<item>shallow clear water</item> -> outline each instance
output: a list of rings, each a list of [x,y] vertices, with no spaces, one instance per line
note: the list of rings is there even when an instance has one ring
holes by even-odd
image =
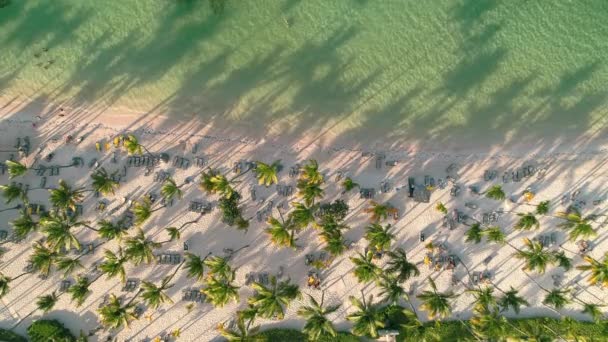
[[[207,0],[13,0],[11,5],[0,10],[0,88],[7,94],[23,94],[42,101],[69,100],[100,112],[109,107],[128,107],[144,113],[153,109],[177,117],[189,117],[195,113],[205,121],[236,122],[255,129],[271,128],[295,135],[312,130],[329,131],[335,136],[380,136],[389,139],[449,141],[456,136],[496,142],[544,136],[575,136],[591,131],[602,130],[608,110],[608,0],[569,1],[409,0],[265,0],[245,1],[229,0],[223,15],[212,14]]]

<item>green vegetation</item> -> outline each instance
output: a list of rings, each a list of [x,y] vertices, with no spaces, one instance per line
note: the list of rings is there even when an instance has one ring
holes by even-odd
[[[0,341],[9,342],[27,342],[27,339],[9,330],[1,329],[0,327]],[[1,0],[0,3],[1,5]]]
[[[27,333],[29,338],[32,342],[45,342],[52,341],[71,342],[76,341],[76,337],[57,320],[37,320],[27,329]]]
[[[262,337],[261,342],[267,341],[270,342],[308,342],[309,340],[308,336],[300,331],[296,330],[284,329],[272,329],[261,332],[258,336]],[[322,342],[358,342],[361,340],[359,338],[354,336],[351,334],[343,332],[339,332],[336,337],[329,336],[325,337],[322,337],[317,341]]]

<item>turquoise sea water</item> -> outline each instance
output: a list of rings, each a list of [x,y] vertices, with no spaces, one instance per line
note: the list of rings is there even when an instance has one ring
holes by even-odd
[[[0,9],[0,88],[6,94],[21,94],[43,101],[68,100],[100,112],[108,108],[128,107],[143,113],[155,110],[177,117],[199,116],[203,121],[232,122],[259,130],[271,128],[296,136],[305,132],[329,130],[334,136],[381,136],[387,139],[450,141],[452,137],[470,137],[481,141],[496,142],[542,137],[576,136],[591,132],[602,132],[608,113],[608,1],[604,0],[448,0],[229,0],[222,15],[212,13],[207,0],[13,0],[8,7]]]

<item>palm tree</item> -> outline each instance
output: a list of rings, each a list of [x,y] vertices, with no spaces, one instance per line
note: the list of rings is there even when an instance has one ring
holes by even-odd
[[[470,320],[473,331],[476,336],[484,340],[502,340],[505,336],[507,332],[507,319],[499,314],[497,310],[493,310],[491,311],[485,311],[475,316]]]
[[[172,200],[173,198],[182,199],[183,195],[183,192],[180,187],[176,184],[175,180],[169,177],[165,179],[161,188],[160,192],[164,199],[168,201]]]
[[[591,225],[587,223],[581,223],[573,227],[570,231],[568,235],[569,236],[569,240],[574,241],[575,241],[580,238],[588,238],[593,237],[597,235],[597,230],[593,229]]]
[[[343,193],[349,192],[355,188],[361,187],[360,186],[360,185],[352,180],[350,177],[346,177],[341,184],[344,189]]]
[[[603,313],[600,309],[603,305],[594,304],[590,303],[581,303],[583,304],[583,308],[582,313],[590,315],[594,321],[594,322],[598,323],[601,322],[604,317]]]
[[[297,313],[299,317],[306,319],[306,323],[302,331],[307,334],[310,340],[315,341],[319,340],[323,336],[337,337],[337,332],[331,321],[326,317],[337,310],[340,306],[339,304],[334,306],[324,307],[324,291],[321,296],[321,303],[317,302],[313,297],[309,295],[310,306],[301,306]]]
[[[13,278],[7,276],[1,273],[0,274],[0,299],[4,297],[10,290],[10,283],[15,280],[23,276],[30,274],[32,272],[25,272]]]
[[[198,185],[201,190],[207,193],[215,193],[215,188],[214,184],[211,180],[217,175],[220,173],[218,171],[209,169],[209,170],[205,171],[201,173],[201,178]]]
[[[520,217],[516,224],[514,228],[520,230],[525,230],[538,229],[540,228],[540,224],[538,220],[533,213],[518,213],[517,215]]]
[[[435,284],[433,280],[429,277],[429,281],[431,285],[432,291],[426,290],[421,294],[416,297],[422,301],[420,308],[423,310],[428,312],[429,319],[438,318],[445,318],[451,314],[451,309],[450,300],[457,296],[452,292],[438,292]]]
[[[390,249],[391,241],[395,236],[391,231],[392,226],[389,223],[386,227],[382,227],[380,224],[374,223],[366,227],[366,231],[365,238],[370,242],[368,243],[379,251],[385,251]]]
[[[151,154],[143,145],[139,143],[138,139],[137,139],[134,135],[130,134],[123,139],[123,146],[129,155],[136,154],[142,155],[144,150],[145,150],[146,153]]]
[[[407,295],[404,289],[401,285],[397,277],[391,275],[386,276],[382,277],[379,283],[380,291],[381,301],[393,305],[397,304],[400,299]]]
[[[553,251],[553,257],[558,266],[564,268],[565,272],[566,271],[570,270],[572,266],[572,262],[570,258],[569,258],[565,255],[564,251],[558,251],[560,252],[555,251],[554,253]]]
[[[64,273],[63,278],[67,277],[71,274],[76,270],[82,268],[83,268],[83,266],[80,261],[76,258],[72,258],[65,256],[61,257],[58,257],[55,261],[57,268],[59,271],[63,271]]]
[[[475,298],[475,302],[474,309],[478,314],[488,313],[497,309],[498,305],[496,299],[493,295],[494,288],[490,287],[483,288],[467,290],[467,292],[472,293]]]
[[[266,228],[265,231],[269,236],[273,244],[280,247],[290,247],[295,249],[297,247],[295,243],[294,234],[295,229],[294,225],[290,222],[281,222],[277,219],[273,217],[269,217],[268,220],[269,228]]]
[[[312,159],[308,161],[308,163],[301,168],[301,173],[300,178],[308,183],[313,184],[322,184],[324,181],[323,174],[322,176],[318,169],[318,164],[316,160]]]
[[[345,318],[353,323],[353,334],[359,336],[368,336],[372,338],[378,338],[378,328],[382,328],[385,326],[384,321],[384,316],[378,306],[373,303],[373,295],[370,295],[369,299],[366,301],[365,297],[362,293],[362,301],[352,296],[349,297],[352,305],[358,310],[350,314]]]
[[[84,194],[83,195],[84,189],[82,188],[72,189],[64,180],[60,180],[57,188],[49,190],[50,194],[49,200],[53,206],[60,209],[66,211],[68,208],[75,212],[77,203],[82,201]]]
[[[230,198],[234,192],[234,190],[230,182],[224,175],[217,173],[209,179],[211,185],[212,193],[217,193],[221,195],[226,198]]]
[[[116,190],[119,186],[119,182],[114,179],[114,178],[118,171],[116,171],[109,175],[103,166],[102,168],[98,169],[91,175],[92,181],[92,186],[93,190],[100,193],[104,195],[114,195]]]
[[[155,257],[153,251],[155,248],[159,248],[161,245],[160,243],[147,239],[141,229],[139,229],[137,235],[133,237],[129,237],[125,239],[125,255],[127,259],[132,261],[136,266],[143,262],[148,264],[154,261]]]
[[[554,290],[549,291],[543,300],[543,304],[554,307],[555,309],[559,310],[566,306],[571,301],[565,296],[571,292],[568,289],[564,290],[556,289],[552,289]]]
[[[301,297],[301,293],[297,285],[291,284],[289,279],[278,283],[276,277],[272,276],[270,280],[270,287],[267,287],[255,281],[251,286],[257,293],[248,299],[248,303],[253,307],[257,309],[257,313],[262,317],[269,318],[277,317],[279,319],[283,319],[284,315],[284,306],[287,307],[290,303],[293,300]]]
[[[120,221],[118,223],[114,223],[108,220],[104,220],[99,221],[98,226],[99,226],[98,231],[99,236],[105,239],[109,240],[113,240],[115,239],[120,240],[123,236],[127,235],[127,231]]]
[[[91,284],[87,277],[79,276],[76,281],[76,283],[68,288],[67,291],[71,296],[71,301],[76,302],[76,306],[79,307],[83,304],[87,296],[91,291],[89,287]]]
[[[552,253],[544,249],[542,244],[540,242],[532,241],[527,238],[524,239],[525,247],[529,250],[519,250],[515,253],[515,257],[519,259],[523,259],[526,263],[525,270],[536,271],[542,274],[544,273],[548,264],[554,262],[555,260]]]
[[[597,235],[597,232],[592,228],[588,217],[582,217],[581,213],[575,208],[571,207],[567,212],[561,212],[557,214],[557,216],[564,219],[565,221],[557,225],[564,229],[570,229],[569,238],[571,240],[575,240],[579,237],[588,237]]]
[[[302,203],[296,202],[292,203],[293,210],[289,213],[288,221],[291,222],[300,229],[305,229],[307,226],[315,221],[314,212],[316,208],[311,206],[309,207]]]
[[[123,253],[121,249],[119,249],[117,254],[116,254],[109,250],[105,250],[104,255],[104,260],[98,267],[101,272],[107,275],[107,278],[110,279],[119,276],[122,282],[125,283],[126,281],[126,277],[125,264],[128,259]]]
[[[266,338],[257,335],[261,327],[257,326],[250,328],[245,324],[244,319],[239,317],[237,320],[237,324],[236,329],[230,329],[225,327],[224,323],[219,323],[217,330],[227,341],[232,342],[262,342],[266,341]]]
[[[58,256],[57,252],[48,248],[44,246],[40,243],[37,242],[32,245],[34,251],[28,260],[31,264],[34,271],[38,271],[42,276],[48,276],[55,261]]]
[[[42,311],[44,313],[51,311],[54,307],[57,301],[59,296],[53,291],[51,294],[39,296],[36,301],[36,309],[32,311],[26,315],[21,318],[11,329],[15,328],[22,323],[25,319],[29,317],[33,314],[38,310]]]
[[[73,247],[79,250],[81,249],[81,245],[79,241],[72,230],[72,228],[83,226],[87,226],[87,223],[83,221],[78,221],[76,216],[68,216],[63,213],[54,214],[41,218],[39,223],[42,228],[42,232],[46,235],[48,245],[55,250],[58,251],[62,248],[69,250]]]
[[[11,224],[13,227],[13,231],[17,239],[20,240],[25,238],[33,231],[37,230],[38,226],[38,222],[35,222],[30,214],[25,210],[20,211],[21,216],[11,222]]]
[[[221,278],[230,278],[233,273],[232,269],[228,262],[227,258],[216,256],[212,256],[204,260],[204,264],[209,270],[209,275],[217,276]]]
[[[27,172],[27,168],[25,165],[15,161],[7,160],[5,163],[7,167],[9,175],[9,178],[12,179],[16,177],[22,176]]]
[[[196,278],[197,281],[203,280],[205,267],[205,262],[207,258],[211,253],[208,254],[203,258],[191,253],[185,253],[186,261],[187,276],[191,278]]]
[[[493,186],[485,192],[485,196],[488,198],[501,201],[505,199],[505,194],[501,186],[500,185],[497,185]]]
[[[514,313],[519,314],[521,306],[529,306],[529,303],[522,297],[518,295],[518,291],[511,287],[511,289],[503,293],[503,295],[499,298],[497,303],[501,310],[501,311],[505,311],[512,307]]]
[[[143,225],[151,216],[154,212],[163,208],[161,207],[152,210],[152,203],[149,197],[145,196],[141,201],[135,203],[133,207],[132,211],[135,217],[134,222],[137,226]]]
[[[317,198],[320,199],[324,197],[324,191],[321,187],[319,183],[308,182],[304,180],[299,180],[297,186],[298,190],[299,188],[298,196],[303,199],[305,204],[308,206],[312,206]]]
[[[128,327],[129,323],[136,318],[134,311],[136,305],[129,302],[123,306],[118,298],[112,293],[109,298],[108,303],[102,307],[98,310],[100,317],[101,322],[105,327],[117,329],[124,325]]]
[[[413,340],[418,341],[439,341],[442,339],[436,331],[435,327],[439,325],[439,321],[435,321],[435,325],[425,325],[417,316],[415,312],[411,310],[403,309],[402,313],[403,313],[405,319],[405,323],[400,325],[400,328],[405,332],[407,337]]]
[[[373,254],[370,250],[365,254],[358,253],[358,258],[350,257],[350,260],[355,264],[354,274],[360,283],[365,283],[377,279],[380,275],[382,271],[378,266],[373,263]]]
[[[446,207],[442,202],[438,202],[435,208],[438,212],[445,214],[449,213]]]
[[[608,253],[605,253],[602,261],[598,261],[590,256],[588,255],[584,256],[584,260],[589,264],[583,265],[577,267],[577,269],[584,271],[592,271],[588,279],[589,284],[594,285],[599,284],[604,287],[608,287]]]
[[[405,251],[401,247],[387,253],[390,259],[387,263],[386,272],[390,273],[396,276],[397,280],[403,282],[407,280],[412,277],[420,275],[420,272],[416,266],[416,265],[408,261]]]
[[[260,185],[264,185],[267,187],[273,184],[278,183],[278,179],[277,174],[281,166],[280,161],[278,160],[269,165],[262,162],[256,162],[257,165],[256,170],[256,176]]]
[[[384,204],[381,204],[371,200],[371,207],[364,209],[364,212],[371,214],[371,222],[379,222],[386,219],[390,216],[395,214],[399,211],[388,203]]]
[[[506,236],[502,230],[498,227],[490,227],[483,231],[483,234],[487,236],[488,241],[500,244],[502,244],[506,243]]]
[[[483,234],[483,229],[482,231],[481,226],[479,223],[475,223],[466,231],[465,236],[465,241],[468,242],[473,242],[476,244],[481,242]]]
[[[548,213],[549,212],[550,202],[550,201],[546,200],[548,201],[543,201],[538,204],[536,208],[536,214],[540,215],[544,215]]]
[[[26,194],[22,187],[13,182],[7,185],[0,185],[0,191],[2,191],[2,196],[6,199],[5,204],[9,204],[15,200],[20,198],[23,202],[27,202]]]
[[[239,299],[238,292],[239,287],[233,285],[234,277],[234,272],[231,272],[226,278],[218,274],[210,275],[205,282],[205,287],[200,291],[206,295],[206,300],[216,307],[222,307],[232,300],[237,303]]]
[[[333,256],[337,256],[340,255],[346,251],[345,241],[344,240],[341,231],[338,229],[324,229],[319,235],[320,239],[325,243],[324,250],[328,252]]]
[[[158,308],[160,304],[168,302],[172,304],[173,302],[169,296],[164,292],[173,285],[169,285],[171,277],[167,277],[162,281],[160,286],[156,286],[154,283],[146,281],[142,281],[141,290],[141,296],[146,304],[147,305],[154,309]]]

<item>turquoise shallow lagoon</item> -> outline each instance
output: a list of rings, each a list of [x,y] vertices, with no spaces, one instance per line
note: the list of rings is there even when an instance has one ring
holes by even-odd
[[[206,0],[12,0],[10,5],[0,9],[0,90],[6,95],[20,95],[44,102],[68,101],[101,112],[126,108],[143,113],[157,111],[180,119],[195,116],[206,122],[236,123],[260,131],[269,129],[296,137],[312,130],[347,138],[369,136],[398,140],[447,142],[458,137],[493,143],[602,133],[608,114],[608,0],[494,0],[228,0],[222,15],[214,14]]]

